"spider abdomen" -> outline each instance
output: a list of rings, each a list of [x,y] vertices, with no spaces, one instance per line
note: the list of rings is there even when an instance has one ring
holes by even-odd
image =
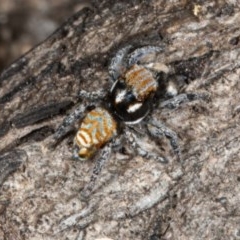
[[[79,158],[77,159],[84,160],[90,158],[95,152],[105,144],[110,141],[111,138],[116,135],[117,129],[117,124],[109,112],[105,108],[98,107],[88,113],[83,120],[77,133],[74,140],[77,150],[74,154],[74,158]]]

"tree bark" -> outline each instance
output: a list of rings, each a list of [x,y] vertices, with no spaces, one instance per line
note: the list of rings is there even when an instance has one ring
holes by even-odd
[[[19,59],[0,75],[0,139],[0,181],[1,187],[0,210],[0,239],[152,239],[240,239],[240,200],[239,125],[240,99],[239,92],[240,18],[239,3],[232,1],[142,1],[107,1],[93,2],[91,7],[83,9],[72,17],[47,39]],[[91,105],[89,101],[78,96],[79,90],[95,91],[101,88],[110,89],[112,83],[108,79],[108,61],[118,49],[129,44],[136,46],[155,45],[164,45],[165,51],[157,57],[169,68],[169,73],[165,80],[179,82],[179,93],[202,93],[209,96],[208,100],[197,100],[183,104],[176,109],[162,108],[155,109],[151,116],[160,120],[177,133],[182,153],[182,162],[177,161],[169,148],[168,142],[163,139],[160,147],[162,154],[168,157],[169,163],[165,165],[153,160],[146,160],[136,155],[129,162],[121,152],[114,152],[100,175],[94,191],[87,200],[81,198],[80,191],[89,180],[94,163],[90,161],[82,163],[71,160],[73,132],[67,136],[53,148],[50,144],[54,133],[65,117],[80,104]],[[143,144],[150,140],[143,138]]]

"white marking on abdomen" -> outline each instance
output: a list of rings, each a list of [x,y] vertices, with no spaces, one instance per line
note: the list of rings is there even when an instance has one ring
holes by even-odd
[[[80,130],[76,136],[76,140],[78,144],[79,143],[81,146],[86,147],[90,147],[92,141],[91,137],[88,132],[84,130]]]

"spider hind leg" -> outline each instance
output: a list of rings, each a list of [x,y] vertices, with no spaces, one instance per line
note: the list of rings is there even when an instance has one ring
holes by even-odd
[[[73,128],[74,123],[80,119],[81,119],[85,110],[85,107],[81,104],[71,113],[65,118],[54,134],[54,136],[53,137],[56,143],[59,141],[70,132]]]
[[[86,185],[82,191],[81,194],[82,197],[86,198],[90,197],[89,196],[92,192],[95,186],[96,181],[98,177],[101,172],[103,167],[106,162],[110,157],[111,152],[111,148],[112,148],[111,144],[108,144],[105,146],[100,150],[95,158],[96,160],[90,180]]]

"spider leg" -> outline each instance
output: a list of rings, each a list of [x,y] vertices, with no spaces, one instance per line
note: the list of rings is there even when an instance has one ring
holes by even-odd
[[[70,114],[64,119],[62,123],[58,128],[54,134],[54,139],[57,141],[67,134],[72,128],[74,123],[81,118],[85,110],[85,107],[81,104]]]
[[[160,107],[165,108],[174,109],[180,106],[181,104],[189,102],[196,100],[205,100],[205,101],[209,99],[209,95],[206,93],[183,93],[185,94],[180,94],[172,98],[162,102],[160,105]]]
[[[175,132],[170,129],[163,124],[155,120],[150,120],[147,124],[146,126],[148,131],[150,134],[152,136],[157,139],[162,136],[164,135],[165,136],[169,139],[171,146],[179,161],[181,161],[181,153],[180,148],[178,142],[178,138]]]
[[[164,47],[152,46],[147,46],[139,48],[138,48],[135,50],[130,54],[129,53],[128,60],[128,66],[131,66],[135,64],[139,61],[144,57],[149,54],[161,52],[164,50]]]
[[[124,65],[124,60],[128,52],[132,47],[133,46],[129,45],[119,50],[111,60],[109,66],[109,73],[111,77],[111,80],[114,82],[118,79],[124,69],[127,67],[125,63]]]
[[[89,92],[88,92],[84,90],[80,90],[78,94],[79,97],[93,101],[98,101],[104,99],[104,98],[106,95],[106,90],[102,89],[98,89],[100,90]]]
[[[127,141],[138,154],[139,155],[144,158],[149,159],[153,159],[162,163],[168,163],[168,159],[152,152],[150,152],[144,149],[142,146],[143,145],[141,140],[132,132],[127,129],[125,131],[126,139]]]
[[[105,146],[105,147],[100,150],[99,151],[96,157],[95,156],[96,161],[90,180],[84,188],[81,193],[81,195],[85,198],[87,198],[91,193],[92,192],[95,185],[96,179],[97,179],[99,174],[100,174],[103,167],[105,163],[109,158],[111,153],[111,149],[112,147],[110,143]]]
[[[54,135],[54,139],[57,140],[59,140],[60,139],[70,131],[74,123],[81,118],[85,110],[85,108],[81,103],[74,111],[65,118],[60,126],[59,126]],[[97,102],[100,100],[104,99],[104,98],[106,95],[106,91],[103,90],[105,89],[100,89],[94,92],[88,92],[84,90],[80,90],[78,94],[79,96],[79,97],[87,99],[92,101],[92,103]]]

